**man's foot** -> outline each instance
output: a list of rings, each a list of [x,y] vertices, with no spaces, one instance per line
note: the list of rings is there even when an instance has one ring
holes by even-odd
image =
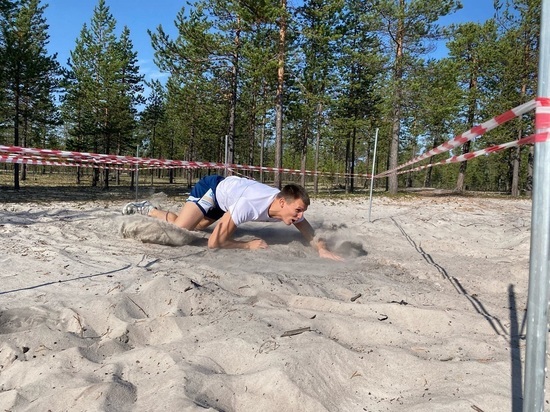
[[[156,209],[148,200],[140,202],[131,202],[125,205],[122,210],[122,215],[128,215],[135,214],[148,215],[152,209]]]

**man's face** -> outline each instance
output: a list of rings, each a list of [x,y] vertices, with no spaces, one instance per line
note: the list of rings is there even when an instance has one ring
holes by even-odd
[[[287,225],[293,224],[302,218],[304,213],[307,209],[307,205],[300,199],[295,200],[290,203],[283,198],[282,201],[283,202],[282,207],[281,217],[283,222]]]

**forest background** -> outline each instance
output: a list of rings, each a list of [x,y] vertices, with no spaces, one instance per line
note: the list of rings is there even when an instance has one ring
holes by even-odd
[[[286,0],[217,0],[189,2],[174,18],[176,35],[160,26],[149,30],[157,67],[168,74],[166,81],[146,80],[140,72],[130,27],[120,28],[106,1],[99,0],[88,23],[84,25],[64,66],[48,51],[49,27],[45,15],[47,5],[37,0],[0,0],[0,145],[47,148],[132,156],[139,146],[141,156],[196,161],[225,162],[227,135],[229,163],[314,170],[347,176],[338,181],[348,193],[367,182],[357,175],[368,174],[373,166],[375,129],[380,130],[374,173],[391,169],[442,143],[480,123],[536,97],[541,2],[532,0],[494,0],[495,16],[481,23],[470,22],[440,27],[439,19],[455,12],[462,6],[457,0],[306,0],[299,6],[288,5]],[[424,187],[505,192],[515,196],[531,193],[533,148],[526,145],[469,161],[376,180],[378,185],[395,194],[400,187]],[[533,132],[533,114],[526,114],[453,151],[455,155],[522,138]],[[113,178],[108,168],[94,168],[91,185],[108,188]],[[2,164],[2,168],[12,174],[15,189],[26,177],[27,165]],[[445,40],[449,55],[441,58],[431,57],[436,43]],[[254,176],[280,187],[283,175],[277,174]],[[154,171],[174,182],[175,169]],[[440,154],[426,160],[432,164],[450,155]],[[317,192],[319,177],[307,177],[314,188]],[[189,172],[184,176],[190,185],[197,174]],[[75,168],[76,181],[80,183],[81,168]],[[42,167],[43,174],[54,169]],[[305,186],[306,174],[299,179]]]

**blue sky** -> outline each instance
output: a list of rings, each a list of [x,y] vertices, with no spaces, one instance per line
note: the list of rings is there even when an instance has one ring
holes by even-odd
[[[117,34],[120,34],[124,26],[128,26],[133,44],[138,56],[138,62],[141,72],[146,75],[147,79],[163,77],[153,62],[153,51],[147,29],[155,31],[160,23],[168,33],[175,34],[174,19],[183,6],[187,7],[185,0],[106,0],[106,4],[117,23]],[[43,4],[48,4],[44,14],[49,26],[50,42],[48,48],[51,53],[58,53],[58,61],[64,66],[70,55],[70,51],[74,49],[76,40],[79,36],[84,24],[89,26],[98,0],[43,0]]]
[[[153,51],[147,29],[154,31],[160,23],[166,32],[175,35],[174,19],[183,6],[188,8],[186,0],[107,0],[106,3],[117,23],[117,30],[119,34],[124,26],[129,27],[135,50],[138,54],[139,65],[142,73],[147,79],[164,77],[153,63]],[[98,0],[47,0],[42,3],[48,5],[44,14],[49,25],[50,42],[49,47],[50,53],[58,53],[58,61],[64,65],[69,57],[82,28],[85,23],[89,25]],[[460,11],[442,19],[441,24],[459,23],[468,21],[483,22],[494,15],[493,0],[462,0],[463,7]],[[440,45],[436,55],[445,55],[444,45]],[[289,4],[301,2],[301,0],[290,0]]]

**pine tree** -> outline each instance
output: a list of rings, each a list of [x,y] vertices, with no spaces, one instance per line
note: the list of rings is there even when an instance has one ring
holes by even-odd
[[[89,26],[84,24],[71,56],[69,70],[66,76],[66,94],[63,106],[66,121],[70,124],[68,130],[77,146],[82,150],[89,150],[99,153],[119,154],[134,147],[133,132],[136,126],[135,117],[137,112],[136,107],[142,100],[141,94],[143,77],[139,73],[136,54],[133,50],[129,29],[125,27],[119,40],[115,34],[116,22],[104,0],[99,0],[94,12]],[[109,185],[109,171],[105,168],[103,176],[103,188],[107,189]],[[99,170],[94,168],[93,186],[97,185],[99,178]]]
[[[147,157],[156,158],[161,158],[166,155],[169,151],[163,152],[162,147],[165,139],[159,138],[165,126],[167,118],[166,109],[166,92],[162,84],[158,80],[154,80],[147,84],[151,89],[151,93],[147,99],[145,108],[140,114],[140,128],[143,135],[143,140],[147,142]],[[173,169],[170,169],[170,183],[173,183]],[[170,153],[170,158],[173,158],[173,153]],[[151,174],[155,172],[152,169]]]
[[[137,54],[134,50],[129,28],[125,26],[116,45],[116,53],[121,63],[119,78],[116,83],[118,91],[118,96],[113,97],[118,106],[117,115],[113,132],[116,134],[117,142],[117,154],[121,154],[129,150],[134,148],[134,139],[132,139],[132,134],[136,127],[137,106],[145,103],[145,99],[142,94],[144,89],[143,83],[144,79],[143,75],[139,73],[139,67],[137,63]]]
[[[3,112],[7,118],[13,133],[12,143],[16,146],[25,145],[30,137],[33,127],[38,124],[43,125],[50,121],[55,111],[52,95],[57,82],[56,75],[59,68],[54,56],[48,56],[46,48],[49,39],[48,26],[43,16],[45,6],[40,6],[40,0],[23,0],[10,7],[6,2],[2,4],[3,17],[0,21],[1,27],[2,53],[3,63],[0,77],[2,81],[1,88],[7,99]],[[17,163],[14,167],[14,187],[19,190],[20,184],[20,169]],[[39,105],[42,109],[43,118],[39,118]]]
[[[456,10],[461,4],[455,0],[383,0],[379,1],[370,1],[380,17],[380,32],[386,46],[391,70],[391,103],[392,111],[390,115],[392,122],[391,141],[389,157],[389,170],[398,167],[398,159],[404,96],[407,86],[406,80],[409,74],[413,69],[417,57],[425,54],[432,41],[441,38],[441,30],[436,23],[439,18]],[[393,194],[397,193],[398,187],[397,175],[395,173],[389,176],[389,192]]]
[[[341,37],[337,26],[339,16],[343,7],[343,2],[339,0],[328,1],[320,0],[310,0],[305,2],[303,7],[298,9],[298,18],[301,35],[300,40],[300,47],[303,57],[303,69],[300,76],[302,80],[302,101],[297,102],[302,108],[302,135],[301,144],[302,160],[301,168],[306,169],[306,157],[309,137],[314,138],[314,170],[318,171],[319,167],[322,127],[331,101],[330,94],[338,82],[335,70],[337,64],[338,48],[338,41]],[[314,175],[314,192],[318,193],[318,175]],[[305,176],[302,175],[302,185],[305,185]],[[312,131],[312,136],[308,136],[308,131]]]
[[[423,65],[418,65],[412,80],[411,91],[410,108],[414,113],[415,124],[422,138],[419,144],[430,149],[434,148],[453,137],[452,132],[455,128],[457,114],[460,110],[462,101],[462,91],[459,87],[458,80],[460,69],[454,58],[444,58],[440,60],[430,60]],[[431,187],[435,184],[441,184],[442,182],[433,178],[433,167],[427,167],[424,179],[421,183],[424,187]],[[428,163],[432,164],[435,160],[435,156],[431,156]],[[411,158],[417,154],[413,152]]]
[[[468,23],[454,26],[452,40],[448,43],[449,53],[458,66],[460,75],[458,79],[459,84],[463,91],[463,103],[465,110],[463,114],[465,121],[465,129],[468,130],[481,120],[479,108],[481,97],[486,86],[486,81],[490,79],[489,75],[491,67],[492,53],[495,49],[497,35],[495,21],[491,19],[484,24]],[[461,162],[455,190],[459,192],[464,191],[467,162]],[[462,154],[470,152],[471,142],[467,141],[462,147]]]
[[[357,143],[360,135],[366,135],[366,130],[372,127],[373,120],[377,114],[377,105],[380,100],[377,81],[379,73],[383,72],[383,62],[380,50],[380,42],[373,29],[373,10],[367,3],[357,0],[351,0],[346,3],[342,16],[339,29],[341,36],[337,42],[339,85],[336,90],[337,100],[332,121],[345,148],[345,173],[349,175],[346,179],[346,192],[353,192]]]
[[[178,14],[175,22],[178,34],[176,39],[172,39],[167,35],[162,26],[158,27],[155,33],[149,31],[155,54],[155,61],[161,70],[171,73],[167,86],[167,110],[169,121],[173,126],[172,132],[173,138],[181,140],[186,152],[183,156],[189,160],[198,160],[198,151],[203,150],[199,143],[204,142],[214,126],[219,126],[218,120],[212,120],[219,117],[219,110],[227,107],[230,86],[227,81],[228,55],[220,53],[221,43],[214,29],[214,23],[208,19],[205,3],[197,3],[187,17],[184,7]],[[221,142],[220,137],[228,133],[227,126],[215,131],[217,141]],[[201,121],[206,117],[212,117],[208,120]]]
[[[242,158],[253,159],[255,148],[256,113],[265,109],[266,104],[257,100],[261,97],[266,102],[269,97],[267,93],[271,90],[268,70],[273,68],[273,60],[270,54],[275,43],[273,38],[275,17],[279,11],[278,1],[274,0],[255,2],[245,1],[217,0],[210,2],[197,2],[187,15],[183,8],[176,17],[177,37],[172,40],[160,25],[154,33],[150,32],[157,65],[171,76],[171,88],[179,84],[182,89],[179,94],[186,97],[194,95],[196,99],[189,99],[187,108],[190,133],[186,140],[195,142],[186,146],[198,150],[196,142],[200,141],[202,146],[208,145],[213,148],[221,148],[209,153],[209,161],[215,156],[224,160],[224,136],[228,137],[229,146],[228,161],[232,163]],[[200,122],[205,116],[212,119]],[[236,139],[246,134],[248,138]],[[207,103],[212,101],[212,106],[208,108]],[[169,96],[177,95],[170,92]]]
[[[536,96],[536,85],[539,55],[539,45],[541,6],[541,2],[536,0],[495,1],[495,7],[497,11],[497,20],[500,33],[498,62],[500,80],[499,85],[502,89],[498,100],[503,103],[502,110],[506,110],[528,101]],[[522,152],[527,151],[527,169],[525,187],[526,193],[530,194],[532,187],[532,181],[534,148],[531,146],[525,151],[526,147],[520,147],[510,150],[510,191],[512,196],[518,196],[520,192],[520,179]],[[528,116],[513,122],[514,131],[517,139],[521,138],[532,131],[533,119]]]
[[[14,6],[12,2],[8,0],[1,0],[0,3],[0,78],[0,124],[6,123],[3,121],[8,115],[8,102],[6,94],[6,85],[7,73],[5,69],[7,62],[7,39],[10,17],[12,13],[12,9]],[[3,144],[9,144],[3,135],[5,133],[0,133],[0,141]],[[0,131],[3,131],[4,127],[0,127]]]
[[[237,107],[237,134],[248,138],[242,140],[243,145],[238,147],[249,164],[257,164],[257,157],[261,166],[264,165],[267,152],[266,141],[267,125],[270,121],[270,114],[273,104],[271,97],[276,94],[277,54],[278,34],[276,28],[276,18],[278,14],[278,2],[270,0],[247,5],[244,1],[240,2],[240,12],[243,17],[244,29],[241,36],[242,42],[240,64],[241,75],[239,79],[239,103]],[[260,171],[260,179],[264,177]]]
[[[279,33],[277,67],[277,86],[275,100],[275,153],[274,168],[281,169],[283,165],[282,161],[283,157],[283,124],[284,86],[285,60],[287,28],[287,0],[281,0],[281,13],[279,17]],[[280,189],[282,185],[281,173],[277,170],[274,180],[274,186]]]

